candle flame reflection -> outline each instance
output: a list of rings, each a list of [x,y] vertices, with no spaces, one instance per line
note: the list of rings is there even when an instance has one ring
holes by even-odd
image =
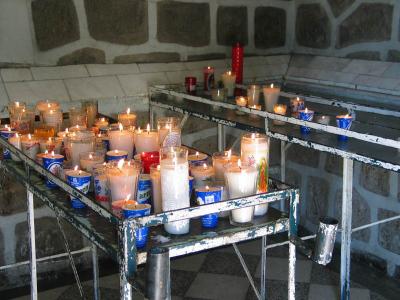
[[[118,161],[117,168],[121,170],[122,170],[123,165],[124,163],[124,159],[122,159]]]

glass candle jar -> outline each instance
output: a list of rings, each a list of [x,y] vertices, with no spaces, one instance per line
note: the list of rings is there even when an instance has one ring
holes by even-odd
[[[118,122],[122,124],[124,127],[135,126],[136,126],[136,121],[137,117],[136,114],[131,113],[130,108],[128,108],[126,112],[118,114]]]
[[[26,103],[19,101],[11,101],[13,102],[9,102],[9,104],[7,106],[8,111],[10,115],[10,116],[18,111],[22,110],[22,109],[26,108]]]
[[[161,182],[162,204],[163,211],[167,211],[190,207],[189,190],[189,170],[187,157],[188,153],[187,149],[180,147],[168,147],[160,149],[160,166]],[[166,231],[171,234],[185,234],[189,232],[189,220],[182,220],[169,223],[163,225]]]
[[[59,132],[61,130],[63,119],[63,114],[61,110],[54,110],[50,109],[50,110],[43,111],[42,115],[43,117],[43,123],[54,128],[55,132]]]
[[[94,152],[95,146],[95,134],[90,131],[79,131],[77,132],[72,132],[68,133],[65,142],[65,149],[67,160],[71,162],[73,167],[80,164],[80,154],[86,152]]]
[[[24,134],[33,133],[34,129],[35,116],[35,112],[31,109],[24,107],[18,110],[15,106],[14,109],[11,109],[10,114],[10,124],[12,128],[13,128],[21,134]]]
[[[221,152],[217,152],[212,155],[212,160],[215,173],[215,179],[218,181],[223,181],[224,179],[224,170],[225,172],[224,165],[225,165],[231,162],[233,163],[237,163],[239,156],[235,154],[230,151],[223,151]]]
[[[82,103],[82,108],[85,113],[86,113],[87,119],[87,124],[88,128],[90,128],[94,126],[95,121],[97,117],[98,111],[98,101],[96,100],[88,100],[83,102]]]
[[[60,110],[60,104],[56,101],[46,100],[42,100],[36,103],[36,110],[39,111],[40,118],[43,123],[43,114],[45,111],[52,110]]]
[[[79,107],[71,107],[69,111],[69,114],[70,126],[73,127],[77,125],[84,127],[87,127],[87,116],[86,112],[83,108]]]
[[[160,147],[172,147],[177,146],[175,147],[181,146],[181,129],[180,127],[181,119],[177,117],[164,117],[157,120],[158,136]]]
[[[247,89],[248,104],[249,106],[258,105],[259,103],[260,90],[260,86],[254,84],[248,86]]]

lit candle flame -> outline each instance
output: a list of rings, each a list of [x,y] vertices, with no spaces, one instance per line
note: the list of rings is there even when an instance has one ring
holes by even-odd
[[[32,138],[31,134],[28,134],[28,139],[31,140]]]
[[[131,194],[128,194],[126,197],[125,201],[130,200]]]
[[[231,76],[232,74],[232,72],[231,71],[227,71],[227,75]]]
[[[198,153],[197,150],[195,154],[197,159],[199,156],[199,152]]]
[[[19,134],[17,132],[15,136],[17,137],[15,138],[19,138]]]
[[[52,142],[52,137],[49,137],[48,140],[50,142]]]
[[[305,113],[308,113],[308,108],[305,108]]]
[[[17,100],[15,103],[16,107],[19,107],[20,105],[20,104]]]
[[[206,170],[208,168],[207,164],[204,163],[203,165],[203,169]]]
[[[127,108],[126,114],[127,113],[129,116],[130,112],[130,108]]]
[[[296,97],[296,100],[299,101],[301,99],[298,97]]]
[[[68,127],[67,129],[66,127],[65,132],[68,133],[69,131]]]
[[[55,155],[54,151],[52,151],[51,154],[52,157],[56,156]]]
[[[51,106],[51,104],[49,103],[47,105],[49,109]]]
[[[232,153],[231,149],[227,151],[227,156],[230,161],[231,158],[231,151]]]
[[[74,168],[74,171],[78,171],[78,166],[77,164]]]
[[[123,165],[124,163],[124,159],[122,159],[118,161],[117,168],[121,170],[122,170]]]
[[[254,133],[251,134],[251,139],[254,140],[256,136],[256,134]]]
[[[269,86],[272,88],[274,88],[274,84],[273,83]]]
[[[137,132],[140,134],[142,131],[140,127],[139,126]]]
[[[123,126],[122,123],[119,123],[118,126],[119,126],[119,130],[122,131],[123,130]]]
[[[241,159],[238,159],[237,164],[240,169],[241,169],[242,164],[241,163]]]
[[[119,153],[119,150],[114,150],[116,155],[117,154]]]
[[[207,191],[210,189],[208,185],[205,186],[207,187],[205,187]]]
[[[43,153],[48,154],[48,150],[44,150],[46,151]]]
[[[160,171],[161,167],[160,169],[160,165],[157,165],[157,171]]]
[[[93,159],[93,155],[90,153],[89,155],[89,159],[92,160]]]
[[[150,124],[147,124],[147,132],[149,135],[150,129]]]

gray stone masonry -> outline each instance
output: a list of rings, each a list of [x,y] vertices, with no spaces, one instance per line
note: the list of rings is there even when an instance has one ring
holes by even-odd
[[[356,1],[354,0],[328,0],[329,3],[331,7],[333,14],[337,17],[340,15]]]
[[[379,234],[378,241],[380,246],[389,251],[400,255],[400,221],[397,221],[380,225],[379,226]],[[389,218],[398,215],[398,212],[395,212],[383,209],[378,209],[378,219]]]
[[[306,210],[306,214],[307,220],[314,224],[318,224],[320,217],[328,214],[328,198],[330,187],[329,181],[323,178],[311,176],[308,178],[306,194],[306,199],[302,200],[307,202]]]
[[[196,47],[207,46],[210,42],[210,8],[208,3],[193,3],[172,1],[157,2],[157,37],[158,41],[166,43],[174,43],[189,46]]]
[[[117,64],[144,63],[162,63],[175,62],[180,60],[180,54],[176,52],[151,52],[153,53],[134,54],[124,55],[118,56],[114,58],[114,63]]]
[[[84,48],[72,52],[72,53],[60,57],[57,64],[60,65],[64,65],[85,64],[101,64],[105,63],[105,52],[99,49],[91,48]]]
[[[316,150],[308,149],[305,148],[301,146],[294,144],[293,143],[288,150],[287,155],[287,159],[296,163],[312,167],[318,167],[319,163],[320,152]]]
[[[89,32],[92,37],[97,40],[118,44],[129,45],[136,45],[145,43],[148,39],[148,7],[147,0],[115,0],[111,1],[107,0],[84,0]]]
[[[261,48],[265,49],[270,48],[281,47],[285,45],[286,41],[286,12],[284,9],[273,7],[257,7],[255,10],[255,15],[254,24],[255,30],[254,41],[256,48]]]
[[[56,1],[50,0],[35,0],[31,2],[32,12],[32,17],[37,45],[40,50],[43,51],[55,48],[79,40],[80,36],[78,19],[76,10],[74,5],[73,0],[60,0]]]
[[[217,13],[217,24],[216,28],[217,32],[217,41],[219,45],[232,46],[234,43],[238,42],[244,45],[248,45],[248,31],[247,27],[248,21],[248,16],[247,7],[243,6],[219,6]]]
[[[376,167],[364,164],[363,164],[361,168],[360,181],[361,185],[367,190],[371,191],[371,192],[385,196],[389,195],[390,188],[389,181],[390,172],[381,168]]]

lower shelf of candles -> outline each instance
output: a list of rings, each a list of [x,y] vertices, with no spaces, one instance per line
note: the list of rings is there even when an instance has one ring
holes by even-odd
[[[136,264],[141,264],[146,262],[147,250],[153,247],[161,244],[170,249],[170,256],[173,257],[217,247],[256,238],[265,235],[270,235],[288,231],[289,223],[289,218],[281,212],[270,207],[266,215],[259,217],[255,217],[251,224],[243,226],[235,226],[231,225],[229,218],[219,218],[218,226],[211,229],[207,229],[202,226],[200,218],[190,219],[190,230],[188,234],[178,236],[170,235],[164,230],[163,225],[150,227],[147,245],[143,248],[138,250]],[[64,191],[59,189],[50,189],[46,187],[45,181],[37,172],[31,172],[29,179],[26,176],[26,172],[23,164],[9,160],[3,160],[0,166],[7,171],[9,175],[28,186],[35,196],[44,202],[59,215],[64,218],[84,235],[112,257],[118,261],[119,254],[118,233],[117,235],[118,225],[111,223],[91,209],[76,209],[72,208],[68,194]],[[272,184],[270,189],[278,189],[282,186],[278,184]]]

